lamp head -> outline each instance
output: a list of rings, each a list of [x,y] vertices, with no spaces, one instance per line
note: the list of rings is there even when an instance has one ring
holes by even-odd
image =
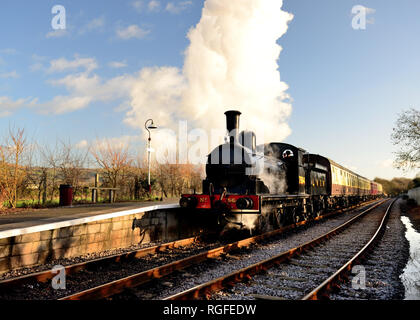
[[[150,130],[157,129],[157,127],[154,123],[153,119],[150,119],[145,122],[145,126],[146,130]],[[150,123],[150,125],[147,124]]]

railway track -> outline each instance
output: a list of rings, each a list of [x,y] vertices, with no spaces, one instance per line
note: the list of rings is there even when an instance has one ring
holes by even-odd
[[[1,281],[0,282],[0,299],[57,299],[73,292],[78,289],[95,286],[101,283],[101,278],[106,279],[117,278],[129,274],[137,273],[142,268],[146,270],[154,267],[198,252],[205,251],[212,247],[217,246],[217,243],[206,244],[201,241],[201,237],[193,237],[189,238],[118,254],[65,266],[66,284],[67,290],[53,290],[50,281],[57,275],[49,270],[43,271]],[[93,280],[99,278],[97,282]]]
[[[167,277],[173,276],[177,277],[181,274],[181,281],[186,276],[191,275],[186,271],[190,267],[199,266],[206,263],[217,263],[222,259],[226,257],[233,259],[238,259],[234,254],[243,250],[247,250],[254,245],[271,239],[295,229],[302,227],[311,222],[309,221],[302,221],[302,222],[260,235],[235,242],[177,261],[121,279],[65,297],[61,300],[68,300],[101,299],[105,298],[118,299],[126,299],[128,293],[130,299],[134,297],[137,299],[151,299],[156,297],[148,291],[151,287],[159,291],[160,285],[155,286],[157,282],[165,287],[174,287],[170,281],[166,281]],[[340,210],[318,218],[315,220],[322,220],[338,214],[349,210]]]
[[[52,290],[49,282],[55,275],[48,271],[28,275],[0,282],[0,299],[60,299],[64,300],[87,299],[101,299],[115,296],[134,287],[147,284],[154,280],[176,273],[203,262],[218,259],[222,256],[227,257],[230,252],[234,252],[252,245],[275,237],[294,229],[305,226],[308,222],[302,222],[275,231],[214,248],[215,243],[207,246],[202,245],[193,250],[192,246],[197,243],[197,238],[190,238],[119,255],[89,261],[66,267],[66,279],[68,290],[63,291],[57,290]],[[353,209],[340,210],[316,219],[318,220],[325,219]],[[153,267],[149,262],[142,265],[142,259],[151,255],[156,260]],[[122,264],[128,265],[135,264],[134,269],[131,265],[129,270],[123,270]],[[137,270],[142,272],[134,272],[137,266]],[[109,272],[113,274],[110,278]]]
[[[286,300],[291,299],[314,300],[328,298],[330,292],[338,288],[341,280],[348,280],[348,274],[354,266],[361,262],[379,239],[384,230],[392,206],[396,200],[386,202],[386,208],[378,208],[374,207],[364,211],[338,227],[315,239],[265,260],[235,271],[227,275],[207,282],[192,288],[165,298],[165,300],[218,299],[237,299]],[[372,214],[367,215],[371,210]]]

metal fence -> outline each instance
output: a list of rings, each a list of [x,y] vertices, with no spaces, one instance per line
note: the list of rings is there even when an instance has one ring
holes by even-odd
[[[408,195],[410,199],[414,199],[417,203],[418,204],[420,205],[420,187],[414,189],[412,189],[408,191]]]

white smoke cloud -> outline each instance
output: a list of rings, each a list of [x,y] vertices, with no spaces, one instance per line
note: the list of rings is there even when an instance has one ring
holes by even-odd
[[[281,81],[277,62],[282,49],[277,43],[278,39],[286,33],[289,22],[293,19],[293,15],[281,10],[283,0],[245,0],[237,1],[215,0],[205,0],[200,22],[188,34],[190,44],[186,51],[183,71],[173,67],[147,68],[142,70],[132,89],[131,109],[127,113],[125,122],[133,126],[142,128],[145,120],[152,117],[162,127],[172,128],[176,133],[178,120],[189,120],[189,127],[202,128],[208,131],[225,127],[224,111],[236,109],[242,112],[241,129],[249,129],[260,133],[263,127],[265,141],[281,141],[291,133],[287,121],[292,109],[286,92],[288,85]]]

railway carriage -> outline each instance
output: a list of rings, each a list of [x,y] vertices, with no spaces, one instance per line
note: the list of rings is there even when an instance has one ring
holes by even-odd
[[[203,182],[203,194],[185,194],[181,197],[180,206],[186,209],[213,214],[218,217],[224,217],[227,223],[240,216],[236,221],[242,221],[243,215],[257,215],[255,228],[266,224],[278,226],[309,219],[320,215],[330,210],[356,204],[382,195],[382,186],[359,175],[354,172],[323,156],[309,153],[303,149],[289,144],[275,142],[260,146],[256,146],[256,138],[254,133],[245,130],[239,134],[239,121],[241,113],[237,111],[226,111],[228,138],[226,143],[217,147],[209,154],[206,169],[206,178]]]

